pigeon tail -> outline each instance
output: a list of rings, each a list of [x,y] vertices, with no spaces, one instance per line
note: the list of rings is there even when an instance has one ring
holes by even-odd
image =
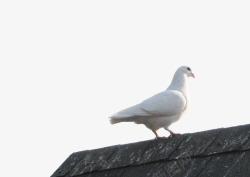
[[[122,122],[133,122],[136,120],[134,118],[136,117],[130,117],[132,116],[127,117],[123,116],[112,116],[114,117],[110,117],[110,123],[113,124],[119,123]]]
[[[110,122],[111,124],[115,124],[121,122],[123,122],[119,119],[115,118],[110,118]]]

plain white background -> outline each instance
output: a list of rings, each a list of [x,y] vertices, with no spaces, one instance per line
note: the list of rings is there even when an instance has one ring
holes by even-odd
[[[182,65],[189,65],[197,78],[189,78],[191,103],[189,109],[179,122],[172,126],[173,131],[183,133],[202,131],[217,128],[240,125],[249,123],[249,107],[250,91],[249,77],[250,67],[249,63],[250,55],[250,1],[213,0],[207,1],[139,1],[135,0],[117,1],[67,1],[63,0],[23,1],[13,1],[1,0],[0,5],[0,125],[1,146],[0,155],[1,176],[12,176],[39,177],[50,176],[71,153],[83,150],[153,139],[155,135],[142,125],[136,125],[132,123],[126,123],[114,125],[109,124],[108,117],[117,111],[133,105],[167,88],[176,69]],[[167,135],[166,131],[161,130],[160,135]]]

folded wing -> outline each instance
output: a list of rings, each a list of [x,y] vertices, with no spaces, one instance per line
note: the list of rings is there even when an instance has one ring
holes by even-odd
[[[141,103],[141,108],[152,115],[157,116],[171,116],[179,113],[183,111],[185,111],[184,110],[186,106],[186,99],[182,93],[178,91],[171,90],[167,90],[167,91],[162,92],[151,97],[147,99]]]
[[[118,112],[110,117],[110,120],[112,124],[125,121],[132,121],[136,118],[145,117],[169,116],[171,116],[177,114],[181,112],[185,109],[186,105],[186,100],[182,93],[178,91],[165,91],[151,97],[147,99],[141,103],[123,110]]]

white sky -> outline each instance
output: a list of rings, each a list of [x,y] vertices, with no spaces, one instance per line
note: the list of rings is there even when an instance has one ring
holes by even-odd
[[[250,86],[249,82],[250,36],[250,1],[215,0],[203,1],[149,1],[145,0],[107,1],[67,1],[63,0],[23,1],[2,0],[0,4],[0,114],[1,122],[0,127],[1,149],[0,154],[1,176],[7,177],[12,176],[39,177],[50,176],[72,152],[119,144],[130,143],[154,138],[154,134],[142,125],[138,125],[131,123],[124,123],[110,126],[108,116],[120,110],[133,105],[167,88],[176,69],[182,65],[189,65],[196,75],[195,79],[190,78],[190,93],[191,103],[189,109],[182,119],[171,127],[174,132],[187,133],[223,127],[234,126],[249,123],[249,112]],[[162,130],[161,135],[168,134]]]

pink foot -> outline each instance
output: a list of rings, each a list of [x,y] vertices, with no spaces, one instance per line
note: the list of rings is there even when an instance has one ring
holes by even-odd
[[[172,137],[178,135],[182,135],[179,133],[175,133],[171,131],[170,132],[169,138],[170,137]]]
[[[160,136],[156,133],[155,132],[156,138],[155,136],[155,140],[160,139],[166,139],[169,138],[164,136],[162,137]]]
[[[152,130],[156,137],[155,136],[155,140],[160,139],[167,139],[169,137],[162,136],[164,137],[160,137],[155,130]]]
[[[155,137],[155,139],[167,139],[169,137],[162,136],[164,137],[157,136],[159,137]]]

